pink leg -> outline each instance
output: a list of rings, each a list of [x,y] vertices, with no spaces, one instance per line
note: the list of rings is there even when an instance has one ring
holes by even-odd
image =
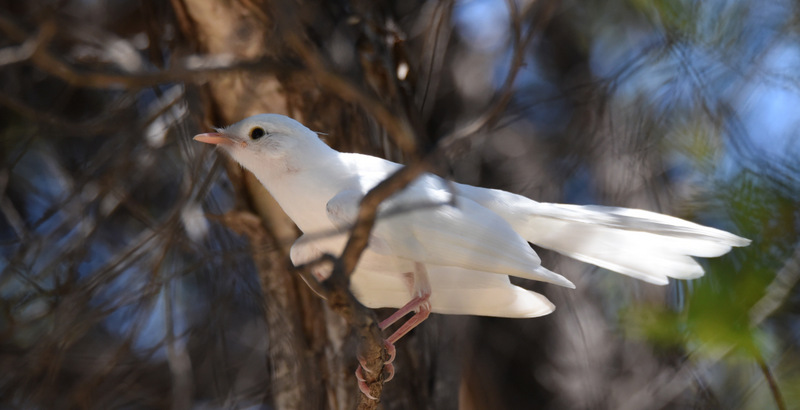
[[[417,299],[421,299],[423,300],[414,306],[413,310],[417,310],[417,313],[400,326],[393,334],[386,339],[387,342],[392,345],[409,332],[429,317],[431,309],[430,304],[428,301],[430,295],[426,295],[422,298],[414,298]]]
[[[407,276],[409,290],[414,297],[405,305],[379,324],[379,327],[384,330],[412,311],[418,312],[409,319],[386,340],[387,344],[392,346],[393,351],[393,344],[426,319],[429,315],[431,310],[430,301],[431,289],[427,271],[423,263],[415,262],[413,274]]]
[[[379,324],[380,329],[384,330],[412,311],[416,310],[429,299],[429,294],[422,296],[416,297],[414,298],[404,306],[398,310]]]
[[[431,306],[429,301],[431,290],[426,268],[423,264],[415,262],[415,269],[413,276],[409,274],[409,289],[415,296],[405,305],[379,324],[380,329],[384,330],[412,311],[418,312],[400,326],[395,332],[384,341],[386,349],[390,356],[384,364],[384,368],[388,371],[389,375],[383,382],[387,382],[394,377],[394,366],[392,365],[396,352],[394,345],[397,341],[421,323],[430,316]],[[369,388],[363,375],[363,371],[370,372],[364,365],[363,360],[359,358],[360,365],[355,372],[360,391],[372,400],[377,400],[369,393]]]

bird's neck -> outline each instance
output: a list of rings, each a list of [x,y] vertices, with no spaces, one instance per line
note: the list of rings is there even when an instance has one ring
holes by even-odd
[[[342,183],[341,179],[346,173],[346,169],[338,157],[338,153],[330,148],[330,152],[302,159],[293,159],[273,161],[253,167],[248,167],[275,199],[284,211],[304,233],[332,230],[334,227],[327,217],[326,208],[327,203],[341,188]]]

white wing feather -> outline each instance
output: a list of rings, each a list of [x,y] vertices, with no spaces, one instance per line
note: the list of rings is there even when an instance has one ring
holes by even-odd
[[[447,191],[413,185],[391,197],[379,207],[378,220],[371,234],[369,246],[374,252],[393,255],[421,263],[445,266],[455,266],[467,269],[502,274],[543,281],[574,288],[573,284],[564,277],[541,267],[541,262],[533,249],[503,219],[475,202],[465,198],[461,199],[454,205],[449,205],[452,195]],[[351,226],[356,217],[362,193],[355,190],[347,190],[339,193],[327,203],[327,209],[330,220],[339,228]]]
[[[485,189],[458,184],[459,194],[472,199],[495,212],[509,222],[521,236],[532,243],[558,252],[576,259],[652,283],[663,285],[669,283],[667,278],[690,279],[700,277],[704,273],[702,267],[689,256],[713,257],[729,252],[732,246],[746,246],[751,241],[726,232],[673,217],[643,210],[613,207],[568,205],[540,203],[521,196],[502,191]]]
[[[668,284],[668,278],[691,279],[704,275],[703,268],[690,256],[715,257],[728,253],[733,246],[747,246],[751,241],[727,232],[658,213],[635,209],[598,206],[586,206],[540,203],[525,197],[504,191],[447,182],[427,173],[414,183],[415,187],[436,191],[456,190],[456,203],[471,200],[502,218],[519,235],[527,241],[588,263],[656,284]],[[379,158],[348,154],[351,160],[358,163],[362,172],[379,174],[393,172],[402,166]],[[480,241],[485,247],[486,241]]]

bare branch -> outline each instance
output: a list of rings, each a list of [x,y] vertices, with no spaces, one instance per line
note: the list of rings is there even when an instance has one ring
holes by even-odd
[[[485,127],[493,125],[505,110],[514,95],[514,86],[519,70],[523,67],[526,49],[536,31],[535,29],[530,29],[523,39],[519,12],[513,0],[507,0],[512,26],[513,56],[503,85],[493,101],[477,119],[453,131],[441,139],[439,146],[443,149],[448,149],[461,140],[475,134]]]
[[[793,253],[778,272],[772,282],[767,286],[765,295],[750,309],[750,319],[752,326],[757,326],[776,311],[787,299],[792,291],[800,280],[800,244],[798,244]]]
[[[0,49],[0,67],[21,62],[30,58],[37,47],[36,39],[32,39],[26,40],[21,46],[12,46]]]
[[[16,57],[30,57],[26,59],[18,58],[16,62],[29,60],[40,69],[75,86],[91,88],[109,88],[114,87],[139,88],[170,82],[199,82],[207,80],[216,75],[239,71],[257,71],[279,73],[288,73],[302,68],[263,56],[252,60],[238,60],[231,55],[190,56],[181,63],[165,70],[156,71],[126,72],[113,73],[105,71],[86,71],[63,61],[47,49],[57,32],[57,26],[51,22],[41,25],[39,32],[34,36],[23,35],[25,43],[19,48],[27,52],[16,51]],[[0,29],[10,36],[20,41],[20,34],[25,31],[5,16],[0,16]]]
[[[344,77],[329,70],[315,52],[311,50],[296,36],[290,33],[288,40],[299,54],[317,81],[331,92],[338,95],[344,99],[357,103],[374,117],[387,131],[397,145],[405,154],[415,155],[417,147],[415,135],[407,120],[401,118],[392,113],[384,104],[362,91],[359,87]]]

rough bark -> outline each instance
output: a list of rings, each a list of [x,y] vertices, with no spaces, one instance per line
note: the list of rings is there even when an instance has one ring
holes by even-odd
[[[342,21],[317,21],[319,13],[309,13],[307,7],[321,7],[321,4],[249,1],[237,2],[222,1],[173,0],[183,34],[196,42],[197,51],[209,55],[226,55],[237,61],[297,61],[298,70],[289,70],[266,63],[262,70],[236,71],[216,76],[205,85],[207,115],[216,125],[229,124],[256,113],[269,112],[292,116],[313,128],[317,124],[325,124],[332,145],[367,151],[376,145],[363,138],[347,137],[374,134],[378,128],[367,121],[361,110],[373,110],[372,114],[400,147],[413,154],[415,137],[404,116],[394,116],[384,107],[392,106],[404,111],[393,76],[394,70],[391,46],[382,41],[386,33],[376,33],[371,30],[380,26],[370,19],[383,19],[381,13],[365,3],[353,16],[340,15]],[[249,237],[264,289],[270,344],[269,361],[272,368],[274,401],[279,408],[352,408],[356,400],[362,400],[361,408],[373,408],[375,404],[365,403],[355,387],[355,347],[344,320],[334,314],[288,267],[288,250],[297,235],[297,229],[276,203],[252,175],[229,166],[229,175],[249,200],[247,206],[262,219],[263,227],[257,230],[253,224]],[[339,76],[329,67],[328,56],[319,54],[310,37],[321,33],[307,33],[311,26],[353,37],[348,44],[357,48],[351,52],[359,55],[360,69],[366,76],[365,89],[344,76]],[[368,349],[360,352],[367,361],[380,370],[381,350]],[[340,296],[328,302],[336,309],[353,302]]]
[[[264,293],[264,299],[269,341],[269,364],[272,377],[272,397],[278,409],[321,408],[326,396],[341,394],[342,390],[319,380],[331,382],[341,380],[324,376],[335,369],[322,369],[322,363],[317,356],[324,353],[317,339],[331,330],[342,332],[335,324],[323,324],[324,306],[289,270],[287,264],[288,247],[296,236],[296,229],[291,221],[252,175],[229,166],[229,174],[249,202],[248,207],[260,217],[260,221],[248,220],[248,235]],[[184,35],[197,41],[198,51],[213,55],[229,55],[238,60],[253,60],[263,57],[270,48],[269,35],[270,26],[262,20],[267,15],[254,13],[251,5],[243,2],[176,0],[172,2],[177,11]],[[220,75],[205,84],[208,112],[207,117],[215,120],[217,126],[229,124],[256,113],[271,112],[299,116],[290,111],[286,92],[275,74],[240,71]]]

